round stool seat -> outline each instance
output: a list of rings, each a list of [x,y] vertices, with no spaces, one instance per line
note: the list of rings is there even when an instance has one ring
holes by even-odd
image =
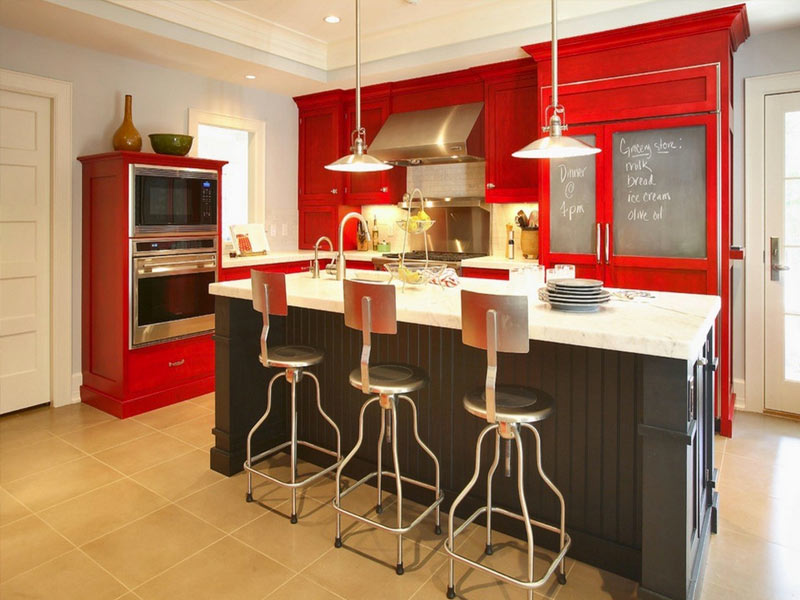
[[[554,402],[551,396],[540,390],[528,387],[509,385],[497,385],[495,395],[495,421],[511,423],[529,423],[541,421],[549,417],[554,412]],[[486,419],[486,409],[485,388],[481,387],[470,391],[464,396],[463,403],[465,409],[470,413],[482,419]]]
[[[324,356],[324,352],[313,347],[302,345],[285,345],[281,346],[270,347],[268,351],[268,362],[267,366],[271,367],[286,368],[301,368],[308,367],[322,363]]]
[[[391,395],[409,393],[425,387],[429,380],[427,373],[416,366],[403,364],[378,364],[369,366],[369,390],[361,390],[367,393],[374,393]],[[360,368],[356,368],[349,374],[349,381],[352,386],[358,389],[362,389]]]

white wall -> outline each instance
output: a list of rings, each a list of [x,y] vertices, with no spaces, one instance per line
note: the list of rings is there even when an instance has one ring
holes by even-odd
[[[73,157],[111,151],[111,139],[122,119],[124,94],[133,94],[133,121],[145,141],[142,150],[151,151],[146,134],[157,132],[186,133],[189,107],[230,115],[262,120],[267,122],[266,183],[266,217],[268,223],[276,223],[277,236],[269,240],[273,249],[297,248],[297,178],[298,122],[296,105],[290,97],[232,84],[66,44],[19,31],[0,27],[0,67],[8,69],[73,82]],[[81,164],[76,160],[73,166],[72,206],[73,210],[73,309],[72,324],[73,346],[73,372],[80,372],[81,250]],[[282,224],[287,224],[288,235],[282,236]]]
[[[734,110],[733,181],[733,244],[744,245],[744,149],[746,141],[744,137],[744,79],[749,77],[800,70],[800,27],[770,32],[749,38],[734,54]],[[744,336],[744,285],[743,264],[738,263],[734,269],[734,285],[732,291],[733,303],[733,374],[735,382],[734,390],[740,396],[736,404],[740,404],[744,393],[743,382],[745,377],[744,354],[745,343]]]

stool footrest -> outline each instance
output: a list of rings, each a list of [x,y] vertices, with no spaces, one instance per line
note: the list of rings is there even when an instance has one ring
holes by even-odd
[[[338,460],[331,465],[298,482],[292,483],[281,480],[267,474],[257,469],[253,466],[258,462],[280,451],[290,445],[292,441],[287,441],[261,453],[251,458],[251,461],[245,461],[243,467],[245,471],[253,474],[277,484],[290,489],[298,489],[310,484],[338,467],[342,460]],[[337,453],[333,451],[323,448],[309,442],[298,440],[297,443],[335,457],[337,457]]]
[[[335,496],[332,501],[333,508],[340,513],[364,523],[387,532],[400,535],[404,535],[410,531],[432,512],[436,507],[440,505],[444,498],[444,494],[440,491],[437,499],[430,505],[412,522],[408,526],[400,528],[387,526],[381,523],[342,508]],[[378,472],[372,472],[356,482],[345,490],[340,492],[339,496],[339,500],[356,489],[372,478],[378,476]],[[426,489],[431,489],[435,491],[435,487],[401,475],[401,480],[411,484],[417,485]],[[384,474],[390,474],[394,477],[394,473],[384,472]]]
[[[544,575],[535,581],[524,581],[513,577],[454,552],[450,545],[450,538],[446,539],[444,544],[445,550],[449,556],[476,569],[480,570],[510,584],[529,590],[537,589],[546,583],[564,558],[571,544],[571,538],[566,532],[564,546],[550,564],[548,569]],[[452,538],[454,542],[456,537],[479,516],[487,512],[487,507],[483,506],[479,508],[458,527],[454,530]],[[498,507],[492,507],[493,512],[525,522],[524,516]],[[531,524],[540,528],[560,534],[560,529],[548,524],[532,519],[528,519]]]

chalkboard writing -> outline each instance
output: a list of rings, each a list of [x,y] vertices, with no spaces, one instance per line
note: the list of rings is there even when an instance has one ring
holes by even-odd
[[[613,178],[613,234],[614,254],[624,256],[706,257],[706,126],[695,126],[620,132],[614,133],[612,138]]]
[[[595,253],[596,195],[596,155],[591,156],[557,159],[550,159],[550,244],[551,252],[577,254]],[[595,145],[595,135],[573,136],[590,145]]]

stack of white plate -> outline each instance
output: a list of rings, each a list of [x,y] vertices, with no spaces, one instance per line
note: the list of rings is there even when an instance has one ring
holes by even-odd
[[[555,309],[574,312],[595,312],[601,304],[608,302],[610,298],[610,293],[602,288],[603,282],[598,280],[590,279],[557,279],[548,282],[547,286],[539,289],[539,299],[550,304]]]

